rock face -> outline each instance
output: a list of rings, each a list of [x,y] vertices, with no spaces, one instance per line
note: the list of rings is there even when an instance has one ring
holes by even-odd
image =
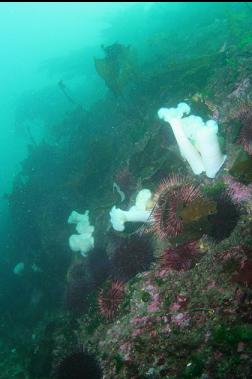
[[[83,341],[91,345],[99,357],[104,370],[103,374],[105,378],[147,377],[151,374],[155,377],[199,377],[203,375],[216,378],[228,375],[240,378],[240,369],[245,369],[245,377],[249,377],[251,370],[251,349],[252,331],[251,304],[252,298],[251,283],[252,251],[242,245],[240,236],[252,229],[251,222],[241,228],[237,226],[231,238],[216,244],[204,237],[197,244],[183,245],[181,256],[177,255],[176,265],[165,265],[163,257],[147,272],[139,274],[126,285],[125,300],[120,306],[116,319],[108,324],[103,322],[90,335],[87,331],[94,321],[94,314],[80,320],[80,335]],[[187,249],[192,254],[199,255],[194,264],[185,264]],[[233,239],[241,243],[233,246]],[[168,253],[172,256],[172,248]],[[247,239],[247,244],[252,243]]]
[[[10,233],[9,265],[13,267],[19,262],[25,262],[25,270],[10,279],[11,286],[5,283],[2,298],[4,305],[1,317],[1,335],[7,341],[17,341],[15,349],[8,344],[0,364],[4,377],[34,379],[54,378],[58,369],[75,361],[82,368],[82,357],[96,357],[95,363],[105,379],[184,378],[204,379],[250,378],[252,374],[252,239],[251,198],[252,174],[250,150],[243,137],[250,136],[250,128],[243,111],[250,112],[252,54],[247,30],[252,18],[241,14],[238,22],[243,31],[237,35],[237,19],[229,19],[227,23],[235,23],[231,33],[224,21],[211,18],[193,26],[192,41],[181,31],[175,44],[164,26],[163,32],[153,36],[155,55],[148,48],[146,57],[137,63],[134,50],[119,43],[104,48],[105,59],[96,59],[96,69],[108,87],[108,94],[86,112],[78,106],[60,125],[53,125],[53,130],[57,129],[57,140],[51,135],[48,141],[31,147],[8,197],[13,227]],[[229,157],[214,178],[194,175],[188,163],[182,158],[172,131],[156,117],[159,107],[173,107],[183,100],[204,120],[212,119],[218,121],[221,150]],[[86,256],[81,256],[78,248],[71,252],[67,242],[71,231],[65,221],[73,208],[80,212],[88,209],[94,244]],[[146,187],[154,194],[147,224],[126,222],[120,230],[113,230],[108,214],[113,206],[125,212],[135,205],[137,193]],[[199,51],[203,39],[211,42]],[[223,19],[231,16],[222,13]]]

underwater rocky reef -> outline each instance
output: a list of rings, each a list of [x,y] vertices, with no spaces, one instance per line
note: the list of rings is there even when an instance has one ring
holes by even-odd
[[[50,141],[30,144],[28,157],[22,162],[22,169],[15,179],[13,189],[8,198],[13,224],[10,239],[19,249],[11,249],[10,262],[17,272],[11,288],[7,288],[3,300],[7,308],[1,315],[1,333],[8,346],[16,346],[10,355],[3,346],[0,367],[0,378],[33,379],[65,378],[142,379],[188,379],[243,379],[252,377],[252,70],[252,42],[247,33],[249,14],[241,12],[239,20],[227,14],[225,21],[199,25],[198,32],[182,52],[178,43],[178,52],[165,33],[153,36],[158,42],[155,48],[159,53],[142,62],[136,59],[137,49],[119,42],[102,47],[101,57],[94,60],[96,71],[108,88],[106,96],[88,110],[77,107],[58,125],[52,125]],[[226,159],[214,175],[195,174],[188,160],[184,157],[171,128],[158,115],[159,108],[174,108],[181,102],[188,104],[194,114],[206,121],[210,119],[218,124],[218,144]],[[67,241],[75,229],[66,222],[73,209],[83,215],[88,209],[94,243],[89,250],[71,251]],[[121,209],[124,215],[137,205],[137,196],[143,188],[152,192],[152,203],[140,211],[148,212],[147,222],[134,215],[136,223],[127,218],[120,230],[113,228],[110,218],[111,208]],[[219,36],[222,29],[224,42],[216,37],[205,52],[198,52],[198,43],[209,32]],[[9,298],[15,293],[18,298],[13,307],[9,306]],[[168,61],[165,49],[174,57]],[[11,335],[5,332],[12,325]],[[23,263],[23,267],[16,267],[17,262]]]

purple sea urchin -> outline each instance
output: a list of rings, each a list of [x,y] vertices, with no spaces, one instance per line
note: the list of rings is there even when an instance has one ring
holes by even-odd
[[[64,358],[60,364],[57,371],[57,379],[85,379],[83,378],[90,379],[97,379],[101,378],[101,371],[94,357],[84,352],[77,352],[69,355]]]
[[[124,281],[128,280],[140,272],[148,270],[153,259],[153,249],[151,241],[149,237],[143,235],[140,239],[140,237],[136,235],[132,235],[125,238],[119,237],[113,237],[113,238],[108,248],[109,252],[112,272],[113,277]]]
[[[74,263],[73,263],[68,272],[67,276],[68,280],[67,285],[65,291],[65,305],[67,309],[75,313],[81,313],[86,310],[87,304],[87,297],[92,287],[85,263],[84,261],[79,261]]]

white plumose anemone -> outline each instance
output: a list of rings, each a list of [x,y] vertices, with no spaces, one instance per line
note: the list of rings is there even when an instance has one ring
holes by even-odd
[[[68,223],[72,224],[76,224],[76,230],[79,234],[74,234],[70,236],[69,241],[69,245],[72,251],[79,252],[84,256],[94,247],[94,237],[93,239],[94,226],[90,225],[89,216],[89,211],[87,210],[83,215],[75,211],[71,213],[68,219]]]
[[[114,206],[110,212],[110,220],[115,231],[123,231],[125,228],[125,222],[147,222],[150,216],[152,207],[152,200],[151,202],[152,196],[151,191],[147,189],[142,189],[138,194],[136,198],[135,204],[127,211],[122,210]]]
[[[184,117],[182,116],[190,114],[191,108],[185,103],[179,103],[177,108],[161,108],[158,112],[158,117],[166,122],[170,124],[179,147],[181,154],[188,162],[193,171],[196,176],[206,171],[206,175],[210,178],[214,178],[226,159],[226,155],[223,155],[220,148],[217,134],[218,132],[218,126],[215,120],[209,120],[205,124],[201,117],[192,115]]]

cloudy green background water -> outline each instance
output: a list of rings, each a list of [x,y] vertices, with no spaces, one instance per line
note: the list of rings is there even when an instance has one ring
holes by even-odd
[[[53,122],[55,118],[59,119],[67,110],[68,105],[62,101],[57,85],[58,81],[66,78],[71,81],[75,91],[77,86],[84,103],[90,100],[90,91],[94,92],[92,81],[96,81],[92,64],[92,55],[103,41],[102,34],[109,26],[109,17],[122,8],[124,4],[95,4],[63,3],[59,5],[55,3],[22,3],[1,3],[1,33],[1,116],[1,162],[5,162],[1,166],[1,195],[10,190],[14,176],[20,169],[19,162],[25,157],[28,138],[25,127],[19,125],[19,119],[32,118],[34,124],[38,123],[38,128],[32,127],[34,138],[40,140],[43,134],[45,122]],[[85,50],[90,52],[85,54]],[[41,100],[42,104],[38,104]]]
[[[84,5],[79,3],[63,3],[59,5],[55,3],[24,3],[2,3],[1,8],[1,141],[1,160],[5,162],[1,167],[1,194],[9,190],[14,176],[19,169],[18,163],[25,156],[27,137],[19,125],[19,118],[24,119],[33,113],[36,123],[42,121],[42,129],[45,121],[59,119],[67,110],[68,104],[64,104],[57,87],[58,80],[66,79],[74,91],[79,91],[75,94],[81,102],[86,105],[98,98],[104,89],[102,83],[98,79],[93,66],[93,56],[100,53],[100,45],[119,41],[123,43],[132,43],[141,50],[146,44],[146,40],[153,32],[167,22],[167,27],[171,28],[186,18],[190,9],[194,9],[194,18],[207,17],[207,4],[194,5],[182,5],[178,3],[166,4],[143,3],[139,4],[118,2],[117,4],[109,3],[88,3]],[[39,127],[34,138],[40,139],[43,134]],[[192,29],[188,29],[188,38],[193,31],[193,24],[188,17],[188,21]],[[122,19],[121,11],[131,8]],[[38,101],[40,92],[42,104],[38,105]],[[152,20],[150,16],[155,9],[155,15]],[[116,12],[120,15],[116,24]],[[95,89],[98,83],[101,88]],[[181,12],[182,7],[187,8]],[[169,17],[166,22],[168,11]]]
[[[26,128],[31,128],[32,134],[36,141],[40,141],[46,133],[45,125],[57,121],[71,108],[65,100],[59,90],[58,85],[59,80],[67,80],[68,85],[72,88],[79,102],[87,106],[104,93],[104,86],[97,78],[93,64],[93,57],[99,49],[100,44],[105,42],[102,34],[111,27],[109,19],[117,12],[129,6],[125,4],[96,4],[62,3],[59,7],[58,3],[1,3],[0,28],[1,69],[0,73],[1,87],[1,104],[0,121],[1,127],[0,154],[1,158],[0,183],[1,244],[4,244],[5,236],[8,232],[9,218],[6,199],[2,197],[11,190],[14,178],[20,169],[20,162],[26,155],[30,136]]]
[[[121,203],[113,183],[121,180],[127,200],[122,205],[125,210],[139,188],[148,185],[154,192],[162,179],[173,171],[186,174],[189,169],[180,158],[172,134],[162,127],[156,115],[160,106],[174,106],[181,101],[188,101],[201,116],[220,120],[221,145],[230,158],[236,148],[241,125],[239,120],[229,123],[233,116],[230,110],[245,99],[250,99],[252,35],[252,8],[250,3],[156,3],[152,2],[110,3],[4,3],[0,4],[0,280],[1,333],[0,338],[0,379],[46,379],[56,377],[56,368],[64,354],[84,348],[86,333],[92,333],[101,322],[96,307],[89,315],[87,310],[96,302],[97,292],[116,271],[107,260],[111,251],[132,251],[131,230],[121,237],[125,244],[112,235],[107,215],[112,205]],[[82,257],[71,255],[67,240],[71,232],[66,221],[73,208],[83,213],[89,207],[97,229],[95,248],[88,259],[82,259],[85,281],[74,284],[71,269],[76,261]],[[146,252],[142,266],[135,271],[120,257],[111,263],[127,266],[121,277],[125,282],[151,266],[155,259],[152,242],[145,240],[139,248]],[[117,378],[108,370],[114,361],[118,378],[159,378],[161,374],[146,368],[148,375],[136,376],[123,376],[122,357],[103,358],[109,353],[96,353],[106,366],[106,378]],[[118,54],[118,46],[126,53],[117,72],[118,78],[108,71],[99,70],[96,59],[110,59],[113,66],[113,54]],[[223,364],[217,374],[203,376],[205,355],[195,373],[161,376],[167,378],[226,378],[227,367]],[[251,161],[246,157],[248,164],[245,171],[239,167],[225,169],[238,180],[242,177],[246,186],[251,183]],[[93,321],[78,334],[79,338],[75,339],[79,317],[88,314]],[[236,219],[224,236],[228,239],[239,213],[234,206],[223,218]],[[236,357],[227,357],[231,370],[235,367]],[[148,302],[149,293],[145,292],[144,302]],[[71,306],[65,304],[66,292]],[[95,342],[89,343],[93,354]],[[82,309],[76,313],[75,304]],[[222,243],[220,232],[216,238]],[[244,341],[250,341],[248,332]],[[101,327],[106,330],[107,322]],[[138,239],[133,243],[138,247]],[[147,348],[143,355],[148,356]]]
[[[159,22],[154,20],[150,21],[150,14],[153,4],[149,3],[144,4],[110,3],[86,3],[85,5],[77,3],[62,3],[59,7],[58,3],[2,3],[0,17],[1,35],[1,110],[0,114],[1,132],[1,146],[0,151],[1,157],[0,186],[1,200],[0,204],[1,214],[1,233],[4,239],[6,222],[8,218],[7,203],[1,197],[10,191],[15,175],[20,171],[20,162],[26,155],[30,136],[27,129],[31,128],[33,137],[37,141],[41,140],[46,132],[45,126],[59,120],[71,107],[63,97],[58,88],[59,80],[65,80],[81,104],[88,106],[103,95],[105,89],[103,83],[98,77],[94,68],[93,57],[100,54],[100,44],[109,44],[117,41],[128,43],[139,40],[138,44],[141,49],[146,37]],[[126,11],[123,24],[119,21],[117,26],[117,17],[122,11]],[[160,4],[154,8],[160,8],[159,15],[168,5]],[[174,3],[171,7],[172,12],[182,6]]]

